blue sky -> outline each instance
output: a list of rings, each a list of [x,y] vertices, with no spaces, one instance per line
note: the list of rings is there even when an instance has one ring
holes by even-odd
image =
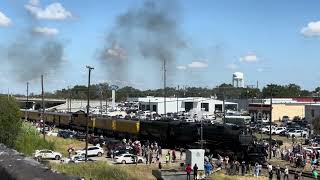
[[[168,73],[168,86],[175,86],[179,85],[213,87],[224,82],[231,83],[232,72],[244,72],[246,85],[255,85],[257,80],[262,85],[275,82],[279,84],[296,83],[307,89],[312,90],[319,85],[320,79],[320,50],[320,11],[320,1],[314,0],[307,1],[244,0],[240,1],[232,0],[211,0],[189,1],[179,1],[174,13],[179,31],[188,47],[174,52],[174,61],[170,66],[172,72]],[[134,0],[101,1],[95,0],[88,1],[80,0],[76,1],[26,0],[2,0],[0,4],[0,63],[0,77],[1,91],[6,92],[8,88],[13,92],[24,93],[26,82],[16,80],[17,72],[12,70],[14,65],[7,55],[7,48],[13,42],[18,42],[32,30],[33,36],[38,36],[44,39],[53,39],[63,44],[64,49],[63,60],[59,67],[45,73],[45,90],[53,90],[77,84],[87,84],[87,75],[86,64],[96,67],[92,73],[92,83],[107,82],[120,85],[130,85],[142,89],[162,87],[161,62],[152,63],[145,57],[138,56],[125,48],[127,61],[130,61],[130,66],[122,70],[127,71],[127,75],[121,79],[117,79],[107,72],[111,69],[107,67],[108,61],[103,65],[97,57],[103,47],[113,42],[107,42],[107,36],[115,26],[116,18],[131,9],[141,7],[144,1]],[[39,78],[29,79],[31,91],[40,92],[40,83]],[[170,1],[162,1],[166,6],[170,7]],[[31,62],[20,60],[27,64]]]

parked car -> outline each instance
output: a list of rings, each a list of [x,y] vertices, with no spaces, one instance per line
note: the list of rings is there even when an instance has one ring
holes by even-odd
[[[83,155],[75,155],[73,156],[69,159],[66,160],[66,163],[78,163],[85,162],[85,156]],[[87,162],[93,162],[96,160],[94,160],[90,158],[89,159],[88,157]]]
[[[282,118],[282,122],[288,123],[286,122],[290,121],[290,118],[287,116],[283,116]]]
[[[272,129],[272,134],[274,134],[279,135],[281,132],[286,130],[286,127],[278,127],[274,129]]]
[[[303,150],[308,154],[310,154],[314,152],[312,151],[316,151],[320,153],[320,147],[316,146],[318,147],[304,147]]]
[[[283,145],[283,141],[282,140],[278,140],[272,139],[271,140],[272,145],[279,144],[277,145],[282,146]],[[262,140],[268,143],[269,143],[270,138],[263,138]]]
[[[107,140],[106,139],[105,144],[108,150],[114,149],[125,148],[125,146],[122,141],[113,139],[109,139],[111,140]]]
[[[269,133],[270,131],[270,126],[266,126],[262,128],[261,127],[261,132],[264,133]],[[275,126],[271,126],[271,132],[275,129],[277,128]]]
[[[76,133],[70,130],[61,130],[58,132],[58,136],[60,137],[67,138],[72,138],[75,134]]]
[[[115,156],[119,156],[123,154],[129,154],[127,153],[132,154],[133,154],[136,152],[131,148],[132,149],[120,148],[122,149],[117,149],[113,151],[114,158]],[[107,156],[107,157],[111,157],[112,156],[111,151],[108,151]]]
[[[294,137],[292,136],[297,137],[307,137],[308,136],[308,132],[303,130],[293,130],[295,131],[288,132],[288,134],[290,137]]]
[[[128,154],[122,154],[118,156],[115,157],[114,160],[116,163],[128,164],[129,163],[135,163],[136,160],[136,158],[138,163],[143,163],[144,161],[143,157],[134,155],[135,154],[126,153]]]
[[[87,152],[89,157],[90,156],[99,156],[99,157],[103,155],[104,153],[104,152],[103,148],[96,146],[89,146]],[[84,155],[86,152],[85,148],[81,150],[77,150],[76,153],[78,155]]]
[[[34,157],[37,159],[51,159],[60,160],[62,156],[62,154],[58,152],[55,152],[51,150],[46,150],[46,149],[44,150],[36,150],[34,154]]]
[[[73,137],[74,138],[79,139],[77,140],[82,140],[86,139],[86,133],[78,132],[74,134]]]

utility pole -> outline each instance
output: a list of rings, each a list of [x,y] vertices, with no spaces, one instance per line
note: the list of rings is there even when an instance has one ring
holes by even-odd
[[[102,87],[99,88],[100,94],[100,114],[102,117],[102,94],[103,90],[102,92]]]
[[[164,117],[168,116],[167,115],[166,110],[166,61],[164,58],[163,63],[163,74],[164,72],[163,76],[164,80],[163,78],[164,82],[163,84],[164,86],[164,92],[163,90],[164,94]]]
[[[226,114],[225,106],[225,92],[223,89],[223,123],[225,124],[226,123],[225,118],[225,112]]]
[[[177,115],[179,111],[179,104],[178,106],[179,99],[178,101],[179,95],[179,86],[178,84],[177,95]]]
[[[25,120],[28,120],[28,101],[29,87],[29,82],[27,82],[27,94],[26,99],[27,97],[26,102],[25,111],[26,109],[25,114]]]
[[[200,136],[201,140],[200,145],[201,145],[201,149],[203,149],[203,110],[201,107],[201,125],[200,134],[201,138]]]
[[[270,109],[269,124],[270,128],[269,135],[269,159],[271,159],[271,150],[272,134],[271,130],[272,118],[272,109],[273,101],[272,103],[273,95],[273,89],[271,86],[271,92],[270,105]]]
[[[43,75],[41,75],[41,81],[42,95],[42,113],[41,115],[43,123],[42,126],[43,124],[43,137],[45,141],[45,112],[44,97],[44,88],[43,79]]]
[[[88,92],[87,97],[87,112],[86,127],[86,138],[85,153],[85,162],[87,162],[88,152],[88,134],[89,130],[88,129],[89,117],[90,99],[90,84],[91,74],[91,70],[92,70],[95,68],[88,66],[85,67],[88,69],[89,73],[88,74],[88,90],[87,94]]]

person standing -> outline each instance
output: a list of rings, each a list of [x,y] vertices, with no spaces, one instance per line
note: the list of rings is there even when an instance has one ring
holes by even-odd
[[[280,167],[281,166],[277,165],[276,170],[276,176],[277,180],[280,180],[281,178],[281,172]]]
[[[242,161],[241,168],[241,175],[244,176],[246,171],[246,166],[245,161]]]
[[[181,148],[179,149],[180,153],[180,160],[182,160],[183,152],[183,148]]]
[[[194,180],[197,180],[198,171],[198,167],[196,163],[193,168],[194,176]]]
[[[295,170],[294,176],[294,180],[298,180],[299,178],[298,172],[296,171]]]
[[[285,166],[284,173],[284,180],[289,180],[289,170],[287,166]]]
[[[169,152],[165,155],[166,163],[167,164],[168,164],[170,160],[170,153]]]
[[[192,171],[191,165],[189,163],[186,168],[187,176],[187,180],[191,180],[191,176],[190,175]]]
[[[317,176],[318,178],[318,173],[315,167],[312,172],[312,176],[316,179],[318,179]]]
[[[176,154],[174,148],[172,151],[172,161],[175,162],[176,158]]]
[[[272,180],[273,178],[273,173],[272,168],[270,172],[269,170],[269,180]]]
[[[259,166],[258,162],[256,162],[254,168],[254,174],[256,177],[259,176]]]

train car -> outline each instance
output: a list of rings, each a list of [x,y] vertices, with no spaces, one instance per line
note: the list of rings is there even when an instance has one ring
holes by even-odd
[[[169,132],[170,130],[169,121],[164,121],[160,120],[150,121],[143,120],[141,121],[140,122],[140,138],[142,139],[160,142],[162,144],[166,144],[168,139],[169,139]]]
[[[27,117],[28,115],[28,120],[37,121],[41,119],[41,113],[38,111],[29,111],[26,113],[28,113]]]
[[[100,134],[105,134],[111,136],[113,135],[116,125],[116,120],[110,119],[112,118],[95,117],[95,123],[94,121],[95,127],[95,132],[99,133]]]
[[[68,128],[69,130],[70,126],[72,115],[71,113],[57,113],[55,116],[55,121],[58,122],[58,127],[63,128]]]
[[[140,121],[126,120],[118,119],[113,121],[115,121],[115,126],[114,128],[114,123],[112,123],[112,127],[114,130],[114,132],[120,136],[124,136],[123,137],[132,135],[137,137],[140,131]]]
[[[83,131],[87,130],[86,129],[87,118],[87,114],[83,111],[77,111],[79,112],[72,113],[70,125],[72,130],[73,129]],[[88,125],[90,122],[89,120]]]

